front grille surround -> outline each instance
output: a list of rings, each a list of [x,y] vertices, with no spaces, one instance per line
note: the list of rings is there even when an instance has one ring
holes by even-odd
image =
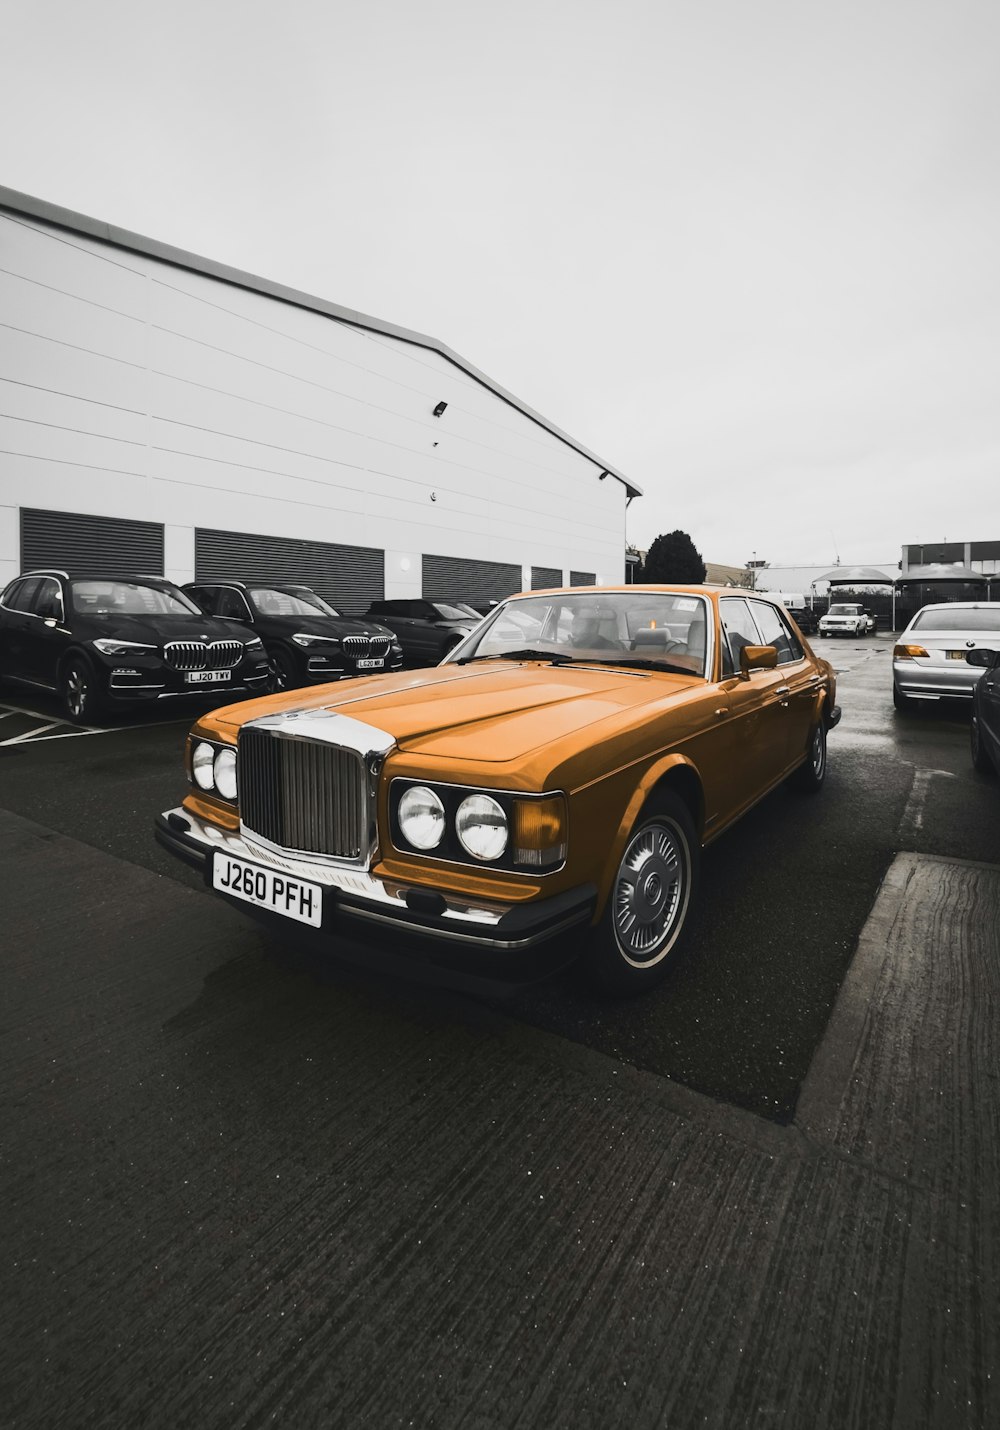
[[[164,658],[167,665],[178,671],[215,670],[230,669],[240,662],[244,648],[242,641],[222,640],[207,642],[190,640],[167,642],[164,647]]]
[[[275,850],[360,867],[368,867],[375,842],[374,805],[365,758],[356,750],[324,741],[249,726],[242,728],[238,740],[241,826],[247,837]]]

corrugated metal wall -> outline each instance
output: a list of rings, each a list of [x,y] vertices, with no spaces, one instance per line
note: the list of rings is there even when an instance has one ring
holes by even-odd
[[[571,571],[570,576],[570,586],[591,586],[596,584],[596,573],[592,572]]]
[[[21,569],[26,570],[48,567],[64,570],[71,575],[90,573],[122,578],[141,574],[162,576],[164,568],[164,526],[157,523],[96,516],[60,511],[21,507],[20,515]]]
[[[561,568],[537,567],[532,567],[531,576],[531,590],[538,590],[561,587],[563,583],[563,574]]]
[[[345,614],[363,614],[372,601],[384,598],[384,552],[376,548],[343,545],[213,529],[197,528],[195,534],[195,568],[197,581],[221,579],[303,584],[310,587]]]
[[[520,565],[432,555],[424,555],[422,559],[422,593],[425,600],[462,601],[477,606],[500,600],[520,590],[522,585],[522,569]]]

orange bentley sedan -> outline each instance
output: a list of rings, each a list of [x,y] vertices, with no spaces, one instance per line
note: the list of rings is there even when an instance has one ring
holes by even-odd
[[[502,603],[436,667],[281,693],[223,708],[197,721],[187,742],[188,793],[181,806],[158,816],[156,838],[177,856],[203,869],[209,888],[275,928],[323,942],[379,936],[433,960],[494,971],[507,955],[540,969],[568,928],[589,978],[609,994],[639,993],[662,979],[683,936],[697,894],[700,851],[778,784],[789,778],[808,792],[821,789],[826,774],[828,730],[839,722],[834,670],[815,655],[787,612],[763,595],[706,586],[625,586],[525,592]]]

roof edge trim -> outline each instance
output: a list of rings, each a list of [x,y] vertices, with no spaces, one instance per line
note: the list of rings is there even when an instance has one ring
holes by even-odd
[[[181,249],[0,185],[0,211],[7,210],[199,273],[241,288],[255,291],[295,306],[308,309],[349,325],[382,334],[436,352],[508,404],[624,485],[629,498],[643,494],[639,487],[437,339],[333,303],[279,283]]]

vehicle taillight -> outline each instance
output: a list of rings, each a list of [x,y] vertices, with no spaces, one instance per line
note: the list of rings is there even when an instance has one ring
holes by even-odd
[[[893,652],[893,659],[905,659],[921,657],[928,658],[928,652],[924,647],[914,644],[895,644]]]

